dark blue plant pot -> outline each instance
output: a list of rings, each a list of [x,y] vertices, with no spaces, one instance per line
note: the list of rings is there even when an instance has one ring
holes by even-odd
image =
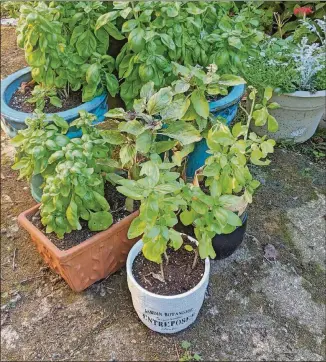
[[[232,88],[232,89],[228,95],[216,101],[211,101],[209,104],[210,108],[210,112],[215,116],[219,116],[224,117],[228,126],[235,117],[237,113],[239,103],[244,93],[245,89],[245,85],[239,85]],[[186,168],[186,175],[188,179],[193,179],[196,171],[205,164],[205,161],[209,156],[208,152],[207,154],[208,147],[205,139],[203,139],[195,144],[195,148],[193,152],[189,154],[187,163]]]
[[[13,94],[20,86],[22,82],[27,82],[31,80],[31,68],[27,67],[16,72],[1,81],[1,125],[6,134],[11,138],[15,136],[18,130],[26,128],[25,120],[27,117],[31,117],[31,113],[20,112],[9,107],[9,102]],[[61,112],[55,113],[59,116],[65,119],[69,123],[79,117],[79,111],[84,110],[97,116],[98,122],[104,121],[104,114],[108,111],[107,98],[107,94],[104,94],[99,96],[88,102],[86,102],[77,107]],[[81,130],[75,129],[72,126],[67,135],[70,138],[81,137]],[[53,116],[50,112],[47,116]]]

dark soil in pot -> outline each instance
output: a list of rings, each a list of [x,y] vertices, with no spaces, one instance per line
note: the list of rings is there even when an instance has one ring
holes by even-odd
[[[227,96],[228,95],[217,94],[219,95],[212,95],[206,94],[206,97],[209,102],[214,102],[219,100]],[[227,90],[228,90],[228,94],[229,94],[232,88],[233,87],[228,87]]]
[[[70,233],[65,235],[63,239],[59,239],[54,232],[46,234],[46,227],[43,226],[41,222],[41,217],[39,212],[37,212],[30,221],[51,240],[51,242],[61,250],[66,250],[72,247],[77,245],[93,236],[99,232],[89,230],[87,221],[81,220],[80,221],[82,228],[81,230],[75,230]],[[111,226],[118,222],[132,213],[125,209],[125,203],[126,197],[117,192],[114,186],[107,182],[104,189],[105,197],[109,203],[111,208],[111,212],[113,217],[113,223]],[[136,201],[134,204],[134,212],[139,208],[140,204]]]
[[[176,251],[167,248],[168,262],[163,255],[163,262],[164,280],[163,282],[160,266],[159,264],[149,261],[140,253],[135,259],[133,263],[133,274],[136,280],[142,287],[150,292],[160,295],[170,296],[184,293],[195,287],[203,277],[205,269],[205,261],[200,259],[198,255],[196,266],[192,269],[195,253],[195,251],[188,251],[183,247],[188,244],[189,244],[196,248],[195,244],[189,240],[187,236],[183,235],[184,243],[182,247]]]
[[[214,102],[219,100],[225,97],[226,96],[220,95],[216,95],[218,96],[212,95],[206,95],[207,100],[210,102]]]
[[[27,113],[32,113],[36,108],[36,103],[29,103],[28,101],[32,96],[33,86],[27,86],[23,88],[22,87],[18,88],[12,96],[9,102],[9,106],[13,109],[19,111]],[[45,104],[43,111],[45,113],[56,113],[75,108],[82,104],[82,90],[75,91],[70,91],[68,98],[63,97],[58,93],[57,97],[61,98],[62,106],[63,107],[59,108],[49,103],[49,99],[46,99]]]

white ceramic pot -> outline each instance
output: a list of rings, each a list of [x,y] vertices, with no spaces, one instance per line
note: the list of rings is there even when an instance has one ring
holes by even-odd
[[[176,333],[186,328],[195,321],[200,310],[203,302],[209,279],[210,263],[208,257],[205,261],[205,269],[203,277],[196,287],[184,293],[172,296],[165,296],[152,293],[140,286],[135,279],[132,273],[132,268],[133,262],[136,257],[141,251],[144,243],[140,240],[133,247],[128,254],[127,263],[127,280],[129,289],[131,294],[134,307],[139,317],[144,324],[152,330],[161,333]]]
[[[315,92],[314,94],[306,91],[299,91],[292,93],[272,97],[271,101],[276,102],[281,106],[278,109],[270,110],[270,114],[274,116],[278,122],[279,128],[277,132],[273,133],[268,132],[266,126],[261,127],[251,126],[252,130],[261,136],[267,134],[268,138],[272,138],[278,141],[283,140],[293,141],[296,143],[304,142],[313,136],[323,115],[326,110],[326,90]]]

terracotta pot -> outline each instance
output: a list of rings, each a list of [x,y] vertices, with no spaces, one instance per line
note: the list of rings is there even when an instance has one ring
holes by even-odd
[[[130,224],[134,218],[138,216],[139,212],[137,211],[115,224],[108,229],[98,233],[77,245],[67,250],[61,250],[56,247],[45,234],[38,229],[29,219],[39,210],[40,203],[19,215],[18,220],[19,224],[28,231],[39,252],[47,264],[57,273],[63,277],[68,284],[74,291],[78,292],[83,290],[97,281],[106,277],[120,269],[126,262],[129,251],[139,238],[129,240],[127,234]]]

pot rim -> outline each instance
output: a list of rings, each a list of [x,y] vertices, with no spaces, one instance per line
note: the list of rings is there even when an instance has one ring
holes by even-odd
[[[227,95],[222,98],[218,100],[213,100],[209,101],[209,105],[210,111],[214,111],[221,110],[227,108],[236,103],[241,99],[245,91],[245,84],[241,84],[239,85],[233,86],[231,90]]]
[[[11,74],[7,77],[1,81],[1,114],[10,118],[20,123],[25,123],[25,118],[33,116],[33,112],[29,113],[18,111],[10,107],[7,103],[5,99],[5,95],[9,86],[16,80],[28,73],[31,73],[31,67],[25,67]],[[73,118],[76,114],[78,115],[79,111],[84,110],[89,112],[93,109],[99,107],[102,102],[106,99],[107,93],[104,92],[102,95],[98,96],[87,102],[85,102],[76,107],[64,111],[53,113],[46,113],[47,116],[57,115],[67,120]]]
[[[210,269],[210,261],[208,257],[205,260],[205,268],[204,273],[201,279],[197,285],[185,293],[168,296],[164,295],[156,294],[147,290],[140,285],[136,280],[133,275],[132,270],[132,266],[135,259],[141,251],[143,244],[143,242],[141,238],[131,249],[128,255],[126,264],[127,276],[140,292],[149,296],[165,300],[170,300],[181,299],[189,296],[201,287],[206,281],[209,277]],[[140,249],[136,256],[132,259],[131,253],[135,249]],[[185,235],[191,240],[197,243],[198,245],[198,241],[190,236],[183,233],[180,234]]]
[[[326,97],[326,90],[321,90],[314,93],[309,92],[311,91],[296,91],[292,93],[283,93],[279,95],[275,95],[278,96],[287,96],[291,97],[308,98],[313,98]]]
[[[108,229],[98,232],[94,235],[76,245],[73,246],[68,249],[64,250],[59,249],[49,238],[49,237],[34,225],[28,218],[28,216],[33,215],[40,209],[41,203],[40,203],[22,212],[18,217],[18,223],[29,233],[33,232],[38,238],[40,242],[41,242],[54,252],[59,258],[69,258],[83,252],[86,248],[91,247],[94,242],[99,242],[107,234],[117,233],[122,227],[123,229],[125,223],[130,221],[136,217],[139,213],[139,211],[136,211],[118,222],[110,226]]]

